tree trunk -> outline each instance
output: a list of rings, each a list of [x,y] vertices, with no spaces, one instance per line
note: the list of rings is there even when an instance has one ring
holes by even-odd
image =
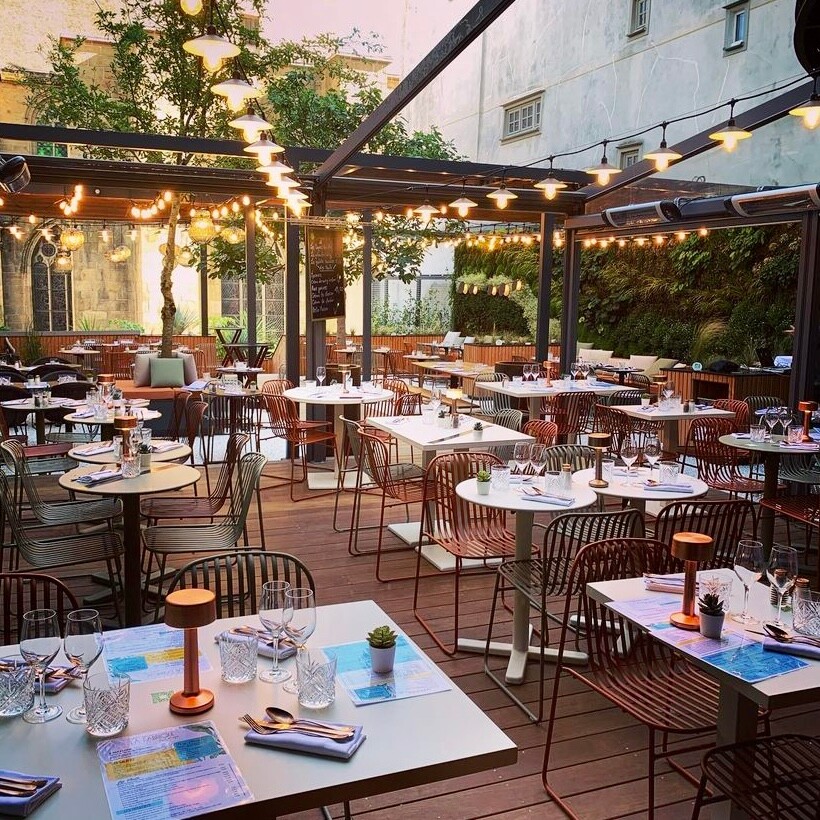
[[[166,248],[163,259],[160,282],[160,287],[163,300],[163,305],[161,310],[162,328],[162,336],[160,352],[160,358],[171,358],[173,329],[176,309],[172,291],[172,274],[175,266],[176,252],[176,229],[178,222],[180,210],[180,201],[176,196],[170,204],[168,214]]]
[[[341,316],[336,319],[337,326],[336,333],[336,344],[337,348],[344,348],[346,345],[346,316]]]

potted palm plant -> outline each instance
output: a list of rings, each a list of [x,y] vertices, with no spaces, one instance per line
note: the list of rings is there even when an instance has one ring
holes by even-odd
[[[372,671],[378,674],[387,674],[393,671],[395,657],[396,641],[397,635],[387,624],[376,628],[367,634],[367,640],[369,645]]]
[[[720,639],[725,616],[724,602],[718,594],[712,593],[706,593],[699,599],[700,621],[700,631],[703,636],[709,638]]]
[[[490,489],[491,475],[489,471],[481,469],[476,473],[476,484],[478,495],[488,495]]]

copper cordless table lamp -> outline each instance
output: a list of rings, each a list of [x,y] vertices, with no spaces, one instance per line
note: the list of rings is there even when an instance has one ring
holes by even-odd
[[[167,595],[165,603],[165,622],[168,626],[184,629],[184,682],[182,691],[175,692],[169,702],[170,711],[178,714],[189,715],[202,713],[212,708],[214,704],[214,694],[209,690],[200,688],[199,677],[198,638],[197,629],[216,620],[215,593],[204,589],[190,588],[177,590]]]
[[[687,630],[699,630],[700,618],[695,612],[695,598],[697,565],[712,558],[714,551],[714,541],[709,535],[693,532],[679,532],[672,536],[671,554],[684,562],[684,585],[682,611],[670,615],[670,622],[673,626]]]
[[[595,450],[595,473],[594,478],[589,481],[589,486],[593,488],[605,488],[609,486],[608,481],[604,480],[602,476],[602,458],[604,451],[611,447],[611,434],[607,432],[588,433],[588,440],[589,446]]]
[[[798,410],[803,413],[803,430],[801,440],[803,442],[812,442],[812,440],[809,433],[811,422],[812,413],[818,409],[818,403],[813,401],[801,401],[798,405]]]

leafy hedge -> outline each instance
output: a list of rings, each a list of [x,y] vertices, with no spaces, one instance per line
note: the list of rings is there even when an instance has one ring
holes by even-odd
[[[783,333],[793,321],[800,237],[798,225],[788,225],[715,231],[704,237],[694,235],[659,247],[653,244],[587,249],[582,254],[579,312],[579,338],[622,355],[647,353],[706,361],[723,356],[745,364],[755,359],[755,348],[765,346],[776,352],[789,352],[792,339]],[[535,332],[526,299],[459,294],[459,281],[487,281],[502,274],[524,281],[524,291],[537,292],[538,246],[505,245],[493,251],[460,246],[455,253],[453,324],[464,332],[521,333],[522,323],[529,319],[530,333]],[[551,298],[551,316],[561,316],[561,259],[556,253]]]

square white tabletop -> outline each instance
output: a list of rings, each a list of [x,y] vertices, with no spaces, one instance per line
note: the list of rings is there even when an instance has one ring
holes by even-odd
[[[564,393],[592,393],[596,395],[607,395],[625,389],[623,385],[614,384],[606,382],[596,382],[591,384],[586,381],[577,381],[573,386],[568,388],[563,387],[542,386],[535,382],[515,382],[508,380],[503,382],[481,382],[476,385],[477,389],[486,390],[518,398],[526,399],[536,397],[552,396]]]
[[[693,420],[697,418],[714,418],[719,417],[735,419],[735,412],[709,407],[686,413],[682,411],[682,407],[676,407],[672,409],[660,409],[658,405],[649,405],[657,409],[650,410],[638,405],[618,405],[613,407],[634,418],[642,419],[668,421],[683,420]]]
[[[213,721],[254,796],[254,802],[231,807],[217,815],[251,820],[274,817],[512,764],[518,759],[516,745],[455,685],[446,692],[356,707],[338,683],[335,703],[319,713],[299,708],[296,697],[276,686],[256,680],[246,684],[227,684],[221,681],[218,649],[213,636],[228,627],[244,624],[260,627],[255,616],[218,621],[199,630],[199,648],[209,659],[212,670],[201,673],[201,685],[215,693],[215,707],[203,715],[183,717],[171,713],[166,702],[153,703],[152,693],[182,688],[182,678],[132,684],[128,735],[199,721]],[[88,736],[81,725],[71,724],[61,717],[45,725],[31,725],[16,717],[0,720],[0,766],[27,773],[59,775],[64,786],[37,809],[38,820],[63,820],[68,817],[109,818],[94,738]],[[342,761],[245,744],[246,728],[237,718],[246,712],[261,718],[267,705],[278,705],[299,716],[363,726],[367,738],[351,760]],[[319,607],[316,630],[309,643],[314,648],[364,639],[369,630],[384,623],[399,628],[372,600]],[[74,682],[57,695],[48,697],[68,709],[81,701],[81,686]],[[3,654],[10,654],[14,648],[3,647]],[[292,670],[294,660],[283,662]],[[260,657],[260,665],[271,662]]]

